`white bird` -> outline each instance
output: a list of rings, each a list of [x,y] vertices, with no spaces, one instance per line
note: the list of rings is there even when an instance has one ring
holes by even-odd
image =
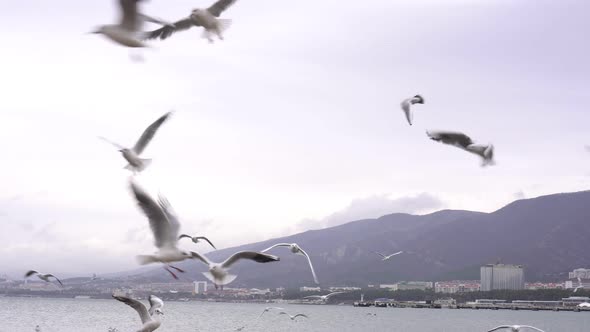
[[[429,138],[435,141],[454,146],[482,157],[482,166],[492,165],[496,164],[493,159],[494,155],[494,147],[491,143],[487,145],[475,144],[470,137],[460,132],[444,131],[426,131]]]
[[[263,311],[259,317],[260,318],[265,314],[263,313],[269,312],[271,310],[284,310],[284,308],[276,307],[266,307]]]
[[[412,105],[417,104],[424,104],[424,98],[420,95],[413,96],[415,97],[404,99],[400,104],[403,111],[409,124],[412,125],[413,114],[411,108]]]
[[[574,289],[573,293],[574,291],[574,293],[578,291],[578,289],[583,288],[584,288],[584,286],[582,282],[580,277],[577,278],[578,282],[578,286]]]
[[[170,267],[180,272],[185,272],[181,269],[170,265],[167,263],[177,262],[196,257],[194,252],[180,250],[177,246],[178,242],[178,235],[180,228],[180,224],[177,216],[167,199],[160,195],[159,200],[156,202],[147,192],[137,185],[133,178],[130,178],[130,186],[138,205],[149,220],[150,227],[155,239],[154,245],[159,249],[155,254],[149,255],[141,255],[137,256],[138,262],[142,265],[158,262],[164,263],[169,265],[165,268],[175,279],[179,278],[167,268]]]
[[[338,294],[343,294],[348,292],[333,292],[326,295],[314,295],[303,297],[306,299],[313,299],[320,300],[323,302],[327,302],[329,299],[331,297]]]
[[[288,247],[292,253],[306,257],[310,267],[313,277],[315,283],[319,285],[319,282],[314,269],[310,258],[308,254],[296,243],[280,243],[272,246],[262,251],[263,253],[268,251],[276,247]]]
[[[204,29],[202,37],[207,39],[211,44],[213,41],[212,35],[216,35],[221,40],[223,40],[223,32],[230,26],[232,21],[229,19],[220,19],[219,17],[221,13],[234,4],[237,0],[219,0],[206,9],[194,9],[189,16],[174,23],[174,26],[165,26],[156,30],[147,33],[144,39],[153,39],[158,37],[162,40],[167,38],[176,32],[190,29],[192,27],[203,27]]]
[[[388,260],[392,257],[400,254],[404,252],[402,251],[400,251],[390,255],[385,255],[381,253],[377,252],[373,252],[376,254],[382,257],[382,261],[384,261]]]
[[[156,311],[159,311],[159,313],[164,314],[162,310],[164,303],[161,299],[153,295],[150,295],[148,299],[150,304],[150,307],[149,312],[150,316],[153,316]]]
[[[150,315],[145,305],[138,301],[127,297],[122,296],[118,296],[112,295],[113,298],[128,305],[134,309],[139,315],[142,323],[142,327],[136,332],[150,332],[154,331],[160,327],[161,322],[156,318],[163,313],[160,308],[154,309],[155,316]]]
[[[63,285],[61,281],[58,278],[52,274],[44,274],[34,270],[30,270],[25,274],[25,278],[27,278],[33,275],[37,275],[38,278],[46,282],[50,282],[49,278],[53,278],[56,279],[59,284],[63,287]]]
[[[303,317],[308,318],[308,316],[304,314],[297,314],[293,316],[292,316],[285,312],[280,312],[279,315],[285,315],[289,316],[291,320],[295,320],[298,317]]]
[[[146,21],[172,27],[173,24],[143,14],[138,11],[138,3],[143,0],[118,0],[121,13],[121,18],[119,24],[102,25],[90,33],[102,34],[114,42],[121,45],[132,48],[135,48],[148,47],[141,39],[140,33],[144,22]]]
[[[250,251],[241,251],[234,254],[221,263],[216,263],[211,261],[204,256],[197,253],[193,253],[193,257],[199,260],[208,266],[210,272],[203,272],[203,275],[208,279],[214,283],[216,290],[219,286],[223,290],[223,286],[232,282],[237,276],[229,274],[227,270],[236,262],[242,259],[246,259],[261,263],[265,263],[279,261],[280,257],[262,253]]]
[[[518,332],[522,330],[520,329],[530,329],[542,332],[545,332],[542,330],[532,326],[522,325],[502,325],[504,326],[499,326],[492,329],[487,332],[490,332],[495,331],[503,329],[510,329],[510,331],[514,332]]]
[[[168,112],[162,116],[145,129],[141,136],[133,148],[129,149],[100,136],[100,138],[113,145],[119,149],[123,156],[129,164],[124,168],[132,171],[134,174],[142,171],[150,165],[152,159],[141,159],[139,156],[144,150],[153,138],[159,128],[174,112]]]
[[[179,240],[183,238],[187,238],[191,239],[193,243],[197,244],[200,240],[204,240],[210,244],[215,250],[216,248],[208,238],[202,236],[198,236],[192,237],[191,236],[186,234],[183,234],[179,236]]]

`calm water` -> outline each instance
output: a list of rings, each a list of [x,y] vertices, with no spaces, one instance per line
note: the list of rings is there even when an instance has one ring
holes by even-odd
[[[590,332],[590,313],[513,311],[507,310],[492,311],[488,310],[408,309],[380,308],[355,308],[351,306],[279,305],[292,314],[299,313],[306,313],[311,318],[292,321],[287,316],[278,316],[276,312],[267,312],[261,319],[257,318],[267,305],[189,302],[165,302],[163,323],[158,332],[231,331],[246,324],[244,331],[387,331],[428,332],[432,331],[467,332],[486,331],[490,328],[505,323],[534,325],[548,332]],[[36,324],[41,326],[43,332],[106,332],[110,326],[115,327],[121,332],[136,331],[139,326],[139,317],[132,308],[113,300],[38,299],[0,298],[0,332],[33,332]],[[378,316],[367,316],[367,312],[376,313]]]

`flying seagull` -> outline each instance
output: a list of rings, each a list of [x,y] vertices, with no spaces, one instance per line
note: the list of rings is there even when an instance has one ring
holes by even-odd
[[[504,326],[499,326],[492,329],[487,332],[490,332],[495,331],[503,329],[510,329],[510,331],[515,332],[523,331],[520,329],[529,329],[537,331],[544,332],[543,330],[537,328],[532,326],[522,325],[502,325]]]
[[[204,240],[210,244],[215,250],[216,248],[208,238],[202,236],[198,236],[192,237],[191,236],[186,234],[183,234],[179,236],[179,240],[183,238],[187,238],[191,239],[193,243],[197,244],[200,240]]]
[[[112,41],[120,45],[132,48],[137,48],[148,47],[141,39],[141,35],[140,35],[143,25],[146,21],[166,26],[172,28],[174,25],[165,21],[148,16],[139,12],[138,7],[138,3],[143,0],[118,0],[121,16],[119,23],[117,24],[104,25],[100,26],[90,33],[98,34],[102,34]]]
[[[303,297],[306,299],[313,299],[320,300],[323,302],[327,302],[329,299],[331,297],[338,294],[343,294],[348,292],[333,292],[326,295],[315,295]]]
[[[291,320],[295,320],[298,317],[303,317],[308,318],[308,316],[304,314],[297,314],[293,316],[292,316],[285,312],[280,312],[279,315],[285,315],[289,316]]]
[[[260,318],[265,314],[263,313],[269,312],[269,311],[274,309],[279,310],[284,310],[284,308],[276,307],[266,307],[263,311],[259,317]]]
[[[444,131],[426,131],[429,138],[435,141],[454,146],[482,157],[482,166],[492,165],[496,164],[493,159],[494,153],[494,146],[491,144],[485,145],[479,144],[475,144],[470,137],[460,132]]]
[[[193,252],[194,258],[198,259],[209,267],[209,272],[203,272],[203,275],[208,279],[214,283],[216,290],[219,286],[223,290],[223,286],[232,282],[237,276],[229,274],[227,271],[233,264],[242,259],[252,260],[259,263],[265,263],[279,261],[280,257],[262,253],[250,251],[241,251],[234,254],[221,263],[216,263],[211,261],[204,256]]]
[[[27,278],[33,275],[37,275],[38,278],[46,282],[50,282],[49,278],[53,278],[56,279],[59,284],[63,287],[63,285],[61,281],[58,278],[52,274],[44,274],[34,270],[30,270],[25,274],[25,278]]]
[[[583,285],[580,277],[577,278],[578,282],[578,285],[574,290],[573,292],[575,293],[579,290],[577,289],[584,288],[584,285]]]
[[[136,300],[128,298],[129,297],[111,295],[112,297],[119,301],[124,303],[133,308],[139,314],[142,324],[143,324],[141,328],[138,332],[150,332],[154,331],[160,327],[161,323],[158,319],[151,315],[150,314],[144,304]],[[163,313],[160,308],[155,308],[154,313],[159,315]]]
[[[153,316],[156,311],[159,311],[159,313],[164,314],[162,310],[164,303],[161,299],[153,295],[150,295],[148,299],[150,304],[150,307],[149,312],[150,316]]]
[[[175,32],[187,30],[194,26],[195,27],[203,27],[204,29],[202,37],[207,39],[211,44],[213,41],[212,35],[216,35],[220,40],[224,40],[222,34],[231,24],[231,19],[220,19],[219,17],[221,13],[234,4],[237,0],[219,0],[206,9],[197,8],[192,10],[191,14],[189,16],[174,23],[174,27],[169,25],[147,33],[144,39],[152,39],[159,38],[163,40],[169,37]]]
[[[411,110],[411,106],[415,104],[424,104],[424,98],[420,95],[415,95],[414,97],[405,99],[401,102],[401,107],[404,113],[409,124],[412,125],[413,114]]]
[[[382,261],[384,261],[388,260],[392,257],[400,254],[404,252],[402,251],[400,251],[390,255],[385,255],[381,253],[377,252],[373,252],[376,254],[382,257]]]
[[[144,265],[156,262],[169,263],[182,261],[186,259],[197,258],[194,252],[180,250],[177,246],[178,242],[178,236],[180,225],[178,218],[167,199],[160,195],[158,201],[154,200],[149,194],[138,185],[133,178],[130,178],[130,186],[138,205],[149,220],[150,227],[154,236],[155,241],[154,243],[158,250],[155,254],[149,255],[139,255],[137,258],[140,264]],[[179,277],[167,267],[172,268],[180,272],[184,271],[168,264],[165,268],[177,281]]]
[[[152,159],[142,159],[138,157],[144,150],[153,138],[159,128],[174,112],[168,112],[162,116],[149,126],[145,130],[133,148],[126,148],[103,137],[99,137],[119,149],[123,156],[129,164],[124,168],[133,171],[134,174],[142,171],[150,165]]]
[[[264,253],[276,247],[288,247],[292,253],[306,257],[310,267],[313,277],[315,283],[319,285],[319,282],[314,269],[310,258],[308,254],[296,243],[280,243],[272,246],[262,251]]]

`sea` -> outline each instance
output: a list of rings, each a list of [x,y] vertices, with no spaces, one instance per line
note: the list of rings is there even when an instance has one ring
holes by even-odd
[[[163,308],[162,324],[157,332],[234,331],[244,326],[243,331],[262,331],[266,332],[297,331],[354,331],[447,332],[484,332],[498,325],[509,324],[531,325],[548,332],[590,332],[590,312],[574,312],[444,309],[361,308],[348,305],[313,305],[277,304],[292,315],[299,313],[307,314],[309,319],[299,318],[293,321],[285,315],[278,315],[277,311],[268,312],[259,318],[264,308],[276,304],[218,303],[190,301],[191,302],[166,302]],[[0,296],[0,332],[34,332],[37,325],[45,332],[108,332],[110,328],[115,328],[120,332],[137,331],[141,325],[138,314],[130,307],[115,300],[89,299],[12,298]]]

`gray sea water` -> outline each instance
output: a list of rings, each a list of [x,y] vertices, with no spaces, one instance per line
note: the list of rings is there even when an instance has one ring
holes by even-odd
[[[515,324],[532,325],[549,332],[590,332],[590,312],[545,312],[498,310],[407,309],[385,308],[357,308],[350,306],[320,305],[279,305],[291,314],[304,313],[310,318],[292,321],[287,316],[279,316],[277,312],[268,312],[259,320],[259,315],[267,305],[260,304],[207,303],[205,302],[165,302],[163,322],[157,332],[235,331],[238,327],[246,326],[243,331],[397,331],[419,332],[436,331],[447,332],[471,332],[484,331],[501,324]],[[139,317],[133,309],[114,300],[76,299],[12,298],[0,298],[0,332],[32,332],[38,324],[44,332],[106,332],[109,327],[115,327],[121,332],[136,331],[140,325]],[[377,313],[375,317],[366,313]]]

